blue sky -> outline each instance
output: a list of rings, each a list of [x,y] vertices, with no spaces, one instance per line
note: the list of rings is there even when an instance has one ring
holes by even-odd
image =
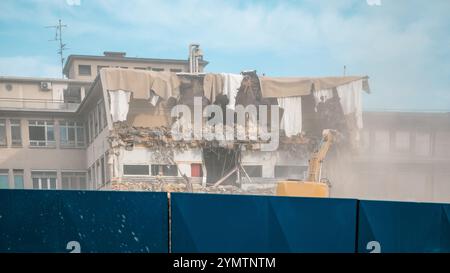
[[[60,68],[56,54],[57,43],[47,41],[54,38],[54,31],[44,26],[56,24],[60,17],[69,27],[64,30],[63,37],[69,48],[66,54],[100,54],[104,51],[124,51],[130,56],[164,58],[187,58],[187,47],[190,42],[199,42],[209,63],[207,70],[211,72],[238,72],[249,69],[255,69],[260,73],[277,76],[339,76],[343,74],[343,66],[347,65],[347,74],[370,76],[372,94],[364,97],[364,109],[421,110],[450,111],[450,15],[450,0],[348,0],[322,1],[318,0],[290,1],[224,1],[176,0],[172,1],[132,0],[0,0],[0,75],[33,76],[59,76]],[[368,5],[375,2],[382,5]]]

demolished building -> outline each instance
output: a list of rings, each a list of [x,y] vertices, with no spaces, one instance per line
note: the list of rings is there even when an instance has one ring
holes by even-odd
[[[363,91],[370,92],[367,76],[309,78],[305,77],[278,78],[257,75],[256,71],[246,71],[239,74],[215,73],[180,73],[147,71],[115,68],[104,68],[94,82],[88,95],[92,98],[84,100],[80,108],[86,108],[88,113],[101,103],[105,112],[104,129],[95,136],[87,137],[92,140],[87,149],[88,176],[102,182],[97,188],[122,190],[187,191],[272,194],[277,181],[284,179],[304,179],[309,157],[320,142],[322,129],[335,129],[342,134],[339,149],[354,150],[359,144],[359,131],[362,127],[362,116],[361,96]],[[201,106],[202,129],[196,132],[204,135],[215,131],[218,127],[211,128],[208,120],[219,118],[212,114],[203,112],[208,105],[215,105],[223,111],[223,131],[227,130],[226,118],[239,119],[237,107],[259,106],[264,105],[269,107],[269,112],[253,116],[244,114],[244,139],[227,139],[207,138],[178,139],[173,133],[173,127],[177,125],[195,135],[194,117],[173,115],[174,106],[186,106],[195,113],[196,100]],[[275,135],[279,138],[277,148],[269,151],[261,148],[268,141],[257,137],[250,137],[262,120],[272,129],[277,128],[271,124],[275,121],[281,123]],[[96,127],[89,114],[85,118],[88,122],[88,127]],[[106,164],[103,172],[97,171],[97,164]],[[271,105],[279,107],[279,114],[272,113]],[[233,123],[234,130],[240,125]]]

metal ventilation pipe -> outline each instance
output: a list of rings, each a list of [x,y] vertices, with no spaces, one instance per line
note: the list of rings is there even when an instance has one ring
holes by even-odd
[[[203,56],[203,54],[200,48],[200,45],[198,44],[190,44],[189,47],[189,72],[192,73],[199,73],[199,58],[200,60]]]

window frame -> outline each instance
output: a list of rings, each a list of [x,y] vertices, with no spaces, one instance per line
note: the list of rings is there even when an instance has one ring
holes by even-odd
[[[6,187],[3,187],[1,183],[0,185],[0,189],[10,189],[9,180],[10,178],[9,169],[0,169],[0,177],[6,177]]]
[[[24,174],[24,170],[22,169],[13,169],[13,175],[14,189],[24,189],[25,187]],[[22,180],[21,183],[22,183],[21,187],[17,187],[17,184],[16,177],[18,177],[20,176]]]
[[[86,140],[84,124],[83,123],[79,121],[65,120],[61,120],[59,121],[60,143],[60,147],[63,148],[85,148],[86,144]],[[69,138],[69,129],[73,129],[74,133],[74,139],[72,144]],[[82,133],[80,134],[84,137],[82,142],[79,138],[79,133],[78,129],[82,129]],[[62,131],[65,130],[65,135],[67,139],[67,143],[63,141],[63,136]]]
[[[88,188],[88,176],[86,171],[68,170],[64,170],[62,171],[61,172],[61,189],[64,190],[87,190]],[[84,189],[82,186],[81,178],[84,178]],[[65,184],[65,179],[69,179],[67,184],[67,188],[65,187],[66,183]],[[75,182],[76,186],[77,187],[73,187]],[[72,179],[76,179],[75,181]]]
[[[79,64],[78,67],[78,75],[81,76],[91,76],[92,74],[92,65],[83,64]],[[82,68],[86,69],[89,68],[89,73],[85,72],[82,72]]]
[[[147,164],[122,164],[122,175],[125,176],[129,177],[143,176],[151,176],[151,167]],[[126,166],[139,166],[139,167],[143,166],[147,167],[147,174],[126,174],[125,167]]]
[[[263,176],[263,165],[252,165],[248,164],[244,165],[243,163],[242,167],[250,178],[262,178]],[[261,175],[259,176],[252,176],[250,175],[248,170],[245,168],[258,168],[258,169],[260,168]],[[258,171],[259,173],[259,170]]]
[[[6,119],[0,119],[0,127],[4,127],[3,128],[4,133],[2,134],[4,138],[4,143],[2,142],[0,142],[0,147],[7,147],[8,145],[7,130],[7,126]]]
[[[22,123],[20,119],[11,119],[10,122],[11,143],[11,146],[14,147],[21,147],[23,146],[22,131]],[[19,137],[21,138],[15,139],[13,136],[13,128],[18,128],[19,132]],[[17,140],[20,140],[20,142],[17,142]]]
[[[32,187],[33,189],[48,190],[54,190],[58,189],[58,182],[57,171],[53,170],[32,170],[31,173]],[[38,187],[35,187],[35,179],[38,179]],[[52,188],[52,183],[51,179],[54,179],[54,188]],[[43,188],[44,180],[45,182],[47,187]]]
[[[173,164],[151,164],[150,171],[151,176],[155,176],[172,177],[177,177],[179,176],[178,171],[177,165]],[[164,167],[166,167],[167,166],[174,166],[176,174],[174,175],[167,175],[167,173],[164,173]],[[158,167],[158,174],[154,174],[153,170],[154,170],[155,167]],[[159,174],[162,173],[162,175]]]
[[[54,148],[56,147],[55,126],[55,122],[52,120],[28,120],[29,138],[29,143],[30,147],[37,148],[43,148],[47,147],[50,148]],[[44,127],[45,140],[32,140],[31,136],[30,127],[33,127]],[[50,127],[53,131],[53,140],[49,140],[48,135],[49,129]],[[42,143],[45,145],[37,145],[33,143]],[[40,123],[45,123],[42,125],[38,124]],[[34,124],[31,123],[36,123]]]
[[[395,130],[393,133],[393,148],[392,150],[396,153],[410,153],[412,148],[412,132],[411,132],[407,130]],[[407,145],[406,146],[403,142],[397,142],[406,136],[407,141]],[[407,134],[404,137],[403,134]],[[405,145],[405,147],[400,146]]]

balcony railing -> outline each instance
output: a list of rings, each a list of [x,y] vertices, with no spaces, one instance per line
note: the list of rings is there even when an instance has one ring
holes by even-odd
[[[0,109],[11,110],[39,110],[56,111],[73,112],[77,110],[79,103],[68,103],[63,101],[55,100],[34,99],[12,98],[0,98]]]

